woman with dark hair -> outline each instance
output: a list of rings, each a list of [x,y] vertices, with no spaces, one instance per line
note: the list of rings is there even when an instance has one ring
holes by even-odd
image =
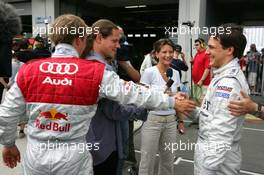
[[[141,160],[139,170],[139,175],[154,175],[154,170],[156,153],[159,152],[159,175],[169,175],[173,174],[173,170],[174,154],[169,150],[164,149],[167,144],[176,142],[177,118],[175,110],[171,109],[163,110],[154,110],[149,111],[148,119],[143,125],[141,133]],[[175,46],[171,40],[167,39],[160,39],[154,43],[153,48],[154,46],[155,55],[159,61],[157,65],[146,69],[142,75],[141,79],[141,83],[145,84],[160,91],[167,93],[171,95],[175,94],[177,90],[180,85],[180,79],[179,72],[169,67],[173,58],[173,53],[175,49]],[[180,129],[184,130],[183,120],[179,120],[178,124]],[[168,86],[169,82],[173,82],[172,83],[171,87]]]

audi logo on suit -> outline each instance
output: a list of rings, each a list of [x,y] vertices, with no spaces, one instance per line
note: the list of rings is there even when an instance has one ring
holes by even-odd
[[[65,74],[72,75],[78,72],[78,68],[77,64],[73,63],[56,63],[46,62],[42,62],[44,63],[40,64],[40,71],[44,73],[59,74],[63,75]]]

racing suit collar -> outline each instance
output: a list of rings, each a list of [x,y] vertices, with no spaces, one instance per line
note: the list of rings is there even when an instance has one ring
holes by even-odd
[[[109,64],[108,63],[106,59],[103,58],[105,57],[103,57],[99,54],[94,51],[93,51],[89,52],[89,53],[86,57],[87,60],[95,60],[100,62],[106,65],[106,70],[114,71],[113,67]]]
[[[231,59],[233,60],[231,61],[227,64],[220,68],[216,69],[213,70],[213,72],[214,76],[218,76],[218,75],[223,73],[227,70],[229,70],[229,69],[238,65],[238,60],[239,62],[238,58],[233,58],[235,59]]]
[[[95,60],[105,64],[107,64],[107,61],[103,58],[105,57],[103,57],[99,54],[94,51],[90,51],[86,57],[87,60]]]
[[[55,52],[52,55],[52,57],[77,57],[78,59],[79,55],[78,52],[76,50],[72,45],[64,43],[60,43],[58,44],[57,44],[55,48]]]

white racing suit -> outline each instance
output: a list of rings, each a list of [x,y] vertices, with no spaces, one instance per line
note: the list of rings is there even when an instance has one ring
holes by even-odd
[[[249,91],[248,85],[238,63],[238,59],[234,59],[226,65],[214,71],[214,77],[209,86],[207,92],[200,109],[195,111],[193,116],[199,117],[199,125],[198,140],[195,148],[194,163],[194,175],[235,175],[239,174],[241,161],[241,154],[239,142],[241,137],[241,131],[244,120],[244,116],[236,117],[231,115],[227,107],[230,100],[235,100],[239,99],[241,89],[242,90],[248,93]]]
[[[65,44],[59,44],[56,48],[54,56],[60,58],[52,58],[42,59],[25,64],[20,70],[15,83],[7,93],[4,101],[0,107],[0,143],[7,146],[11,146],[15,144],[17,125],[20,117],[26,113],[29,118],[27,129],[28,133],[27,137],[28,141],[27,148],[22,160],[23,174],[28,175],[60,175],[64,174],[71,175],[86,175],[93,174],[92,167],[92,158],[89,152],[92,149],[100,149],[100,145],[86,143],[85,136],[89,128],[90,122],[96,111],[98,98],[105,97],[119,102],[123,104],[132,104],[149,108],[157,108],[166,109],[174,106],[174,99],[167,96],[167,95],[140,87],[130,82],[127,83],[120,79],[114,72],[110,72],[105,70],[104,64],[94,61],[90,61],[72,57],[78,57],[78,54],[72,46]],[[99,84],[102,88],[99,92]]]

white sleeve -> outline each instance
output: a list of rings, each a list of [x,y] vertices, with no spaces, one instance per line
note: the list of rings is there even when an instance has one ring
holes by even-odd
[[[143,86],[138,85],[132,82],[127,82],[119,78],[119,77],[116,73],[109,71],[105,70],[102,80],[99,95],[100,97],[107,98],[112,100],[117,101],[121,104],[133,104],[139,107],[143,107],[149,109],[163,109],[174,108],[174,104],[175,102],[174,97],[170,97],[162,92],[156,91],[150,88],[147,88]]]
[[[196,107],[195,110],[188,114],[190,115],[186,116],[189,117],[187,118],[193,121],[195,121],[199,120],[200,115],[201,111],[201,108],[200,107]]]
[[[22,94],[16,82],[15,82],[7,93],[6,92],[5,98],[3,102],[0,107],[0,143],[4,145],[8,145],[10,146],[15,144],[16,135],[17,125],[21,116],[25,115],[26,110],[26,106],[23,95]]]
[[[149,69],[146,69],[143,73],[141,77],[140,82],[141,83],[148,85],[151,85],[151,83],[153,72],[149,71]]]
[[[149,55],[150,54],[146,55],[141,65],[140,72],[141,76],[144,72],[145,70],[146,69],[150,67],[152,67],[151,60]]]

